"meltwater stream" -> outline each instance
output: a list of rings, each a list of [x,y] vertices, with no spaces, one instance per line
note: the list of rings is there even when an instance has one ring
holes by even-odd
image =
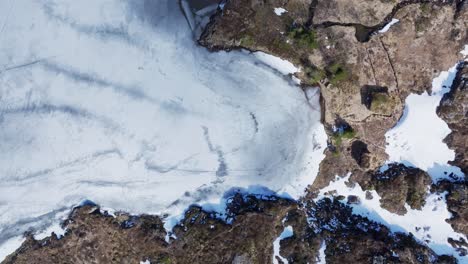
[[[265,65],[254,56],[245,52],[209,52],[197,45],[176,0],[142,1],[64,1],[2,0],[0,7],[0,248],[8,248],[6,242],[32,228],[38,232],[57,222],[69,209],[87,199],[103,206],[135,213],[180,214],[189,204],[218,203],[224,192],[233,187],[255,187],[259,185],[297,198],[314,179],[326,145],[326,137],[320,118],[317,96],[307,99],[289,78]]]

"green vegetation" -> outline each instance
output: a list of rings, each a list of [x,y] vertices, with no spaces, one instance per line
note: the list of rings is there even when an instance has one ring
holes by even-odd
[[[460,192],[454,191],[456,192],[452,192],[449,196],[449,199],[458,201],[459,200],[461,199],[461,195]]]
[[[345,67],[340,64],[336,63],[333,63],[328,69],[328,70],[330,73],[330,82],[334,85],[335,85],[340,82],[348,79],[349,75],[350,74],[346,71]]]
[[[424,15],[428,15],[431,11],[432,7],[431,8],[431,4],[427,3],[423,3],[421,4],[420,5],[420,9],[422,14]]]
[[[332,137],[332,139],[334,143],[335,146],[337,147],[341,146],[343,139],[352,139],[356,136],[356,132],[353,130],[344,130],[346,131],[334,133]]]
[[[251,46],[255,44],[255,42],[252,36],[248,35],[243,36],[240,40],[240,45],[244,46],[245,47]]]
[[[165,264],[171,264],[172,262],[170,258],[171,257],[166,256],[162,258],[158,263]]]
[[[291,39],[301,47],[307,48],[314,49],[318,48],[318,44],[315,31],[306,29],[303,27],[292,27],[288,32],[288,37]]]
[[[422,207],[425,203],[424,199],[425,199],[422,194],[418,192],[413,190],[408,192],[406,201],[411,207],[412,208],[418,208]]]
[[[283,40],[279,39],[274,39],[272,45],[273,49],[274,49],[279,52],[284,53],[289,53],[291,50],[291,45],[287,43]]]
[[[389,100],[388,96],[386,94],[382,93],[377,93],[372,95],[371,110],[371,111],[375,111],[380,109],[385,108]]]
[[[326,77],[326,72],[322,69],[321,69],[314,67],[306,67],[304,70],[307,77],[309,78],[309,82],[312,84],[316,84]]]

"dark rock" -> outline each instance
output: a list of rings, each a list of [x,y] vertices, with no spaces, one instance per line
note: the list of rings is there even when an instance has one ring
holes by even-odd
[[[375,85],[364,85],[361,89],[361,103],[366,106],[367,109],[371,109],[371,106],[373,101],[378,94],[383,94],[388,95],[388,87],[379,86]]]
[[[450,92],[444,95],[437,109],[437,113],[448,125],[452,131],[444,140],[450,148],[455,150],[455,160],[450,163],[461,168],[465,175],[468,175],[468,158],[467,154],[468,142],[468,95],[467,91],[468,85],[468,62],[461,62],[458,66],[458,71],[451,87],[450,88]]]
[[[348,204],[360,204],[361,201],[360,201],[359,197],[358,197],[354,195],[349,195],[347,201]]]
[[[447,180],[443,180],[432,186],[432,191],[441,193],[442,192],[447,192],[446,198],[448,210],[451,212],[452,216],[448,221],[456,231],[464,234],[468,234],[468,221],[467,223],[468,215],[468,181],[466,180],[455,181],[453,182]]]
[[[380,202],[382,207],[392,212],[400,214],[406,214],[405,202],[413,209],[421,209],[424,204],[427,193],[432,181],[428,174],[421,170],[416,168],[407,167],[402,164],[390,164],[388,169],[382,173],[378,170],[372,174],[370,186],[368,188],[373,187],[381,197]]]
[[[351,155],[359,166],[362,167],[367,167],[369,164],[369,159],[368,154],[370,153],[367,147],[367,144],[359,140],[356,140],[352,143],[351,148]]]

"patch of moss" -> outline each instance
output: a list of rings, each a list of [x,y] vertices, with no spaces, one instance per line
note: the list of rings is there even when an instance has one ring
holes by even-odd
[[[170,257],[169,256],[165,256],[161,258],[160,258],[157,263],[166,264],[171,264],[172,262]]]
[[[432,9],[430,4],[428,3],[422,3],[421,5],[420,3],[420,7],[419,5],[422,14],[424,15],[428,15],[431,11],[431,9]]]
[[[240,45],[247,47],[251,46],[255,44],[255,41],[253,37],[249,35],[247,35],[243,36],[240,40]]]
[[[309,82],[312,84],[316,84],[326,77],[326,72],[322,69],[321,69],[314,67],[306,67],[304,70],[307,77],[309,78]]]
[[[349,74],[345,67],[342,65],[338,63],[333,63],[328,69],[329,72],[331,76],[330,77],[330,82],[334,85],[336,85],[338,83],[348,79],[349,75]]]
[[[449,195],[449,199],[455,200],[458,201],[461,199],[461,195],[460,192],[453,192]]]
[[[377,93],[372,96],[371,109],[373,111],[375,111],[384,108],[387,104],[389,100],[388,96],[386,94],[382,93]]]
[[[288,37],[294,41],[298,46],[311,49],[315,49],[319,47],[317,40],[315,31],[306,29],[303,27],[292,27],[288,32]]]
[[[289,53],[291,50],[291,45],[287,43],[283,40],[279,39],[275,39],[272,44],[273,49],[281,53]]]
[[[341,146],[343,139],[352,139],[356,136],[356,132],[353,130],[344,130],[346,131],[335,133],[333,134],[332,139],[336,147]]]
[[[407,195],[407,199],[406,201],[411,207],[412,208],[419,208],[423,206],[424,204],[424,197],[419,192],[415,191],[409,191]]]
[[[334,148],[336,149],[332,152],[332,155],[335,157],[339,157],[341,153],[339,149],[338,151],[338,148]]]

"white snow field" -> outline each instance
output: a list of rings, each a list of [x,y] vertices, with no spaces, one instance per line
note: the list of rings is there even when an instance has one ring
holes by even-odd
[[[447,162],[454,159],[455,153],[442,141],[451,131],[443,120],[437,116],[436,109],[444,94],[448,92],[456,74],[457,63],[447,71],[442,72],[432,81],[432,94],[424,93],[420,95],[414,94],[409,95],[406,100],[404,113],[397,125],[386,133],[387,146],[386,151],[389,156],[388,163],[398,162],[409,166],[416,167],[428,172],[434,182],[452,176],[463,177],[463,172],[457,166],[452,166]],[[350,175],[349,173],[346,177],[338,178],[328,186],[322,189],[318,199],[328,195],[327,192],[336,191],[336,195],[341,195],[345,196],[352,195],[359,197],[361,203],[351,205],[354,213],[362,215],[387,226],[393,231],[411,233],[421,242],[426,244],[438,254],[445,254],[454,255],[462,263],[468,263],[468,257],[459,255],[457,251],[448,243],[447,238],[462,239],[468,240],[466,235],[455,232],[449,223],[444,220],[453,217],[447,208],[445,197],[446,193],[428,195],[426,202],[422,210],[415,210],[406,205],[407,213],[403,215],[398,215],[390,212],[380,206],[380,197],[376,191],[371,191],[373,199],[367,201],[365,193],[357,183],[353,188],[346,185]],[[382,172],[389,167],[386,165],[381,168]],[[468,56],[461,52],[464,57]]]
[[[428,172],[434,182],[443,178],[447,178],[451,175],[461,177],[464,173],[457,167],[449,165],[447,161],[452,161],[455,157],[455,152],[446,145],[443,140],[451,131],[446,123],[437,115],[436,110],[444,94],[450,92],[450,87],[455,77],[456,73],[457,64],[456,64],[447,71],[440,72],[440,75],[433,79],[432,86],[432,94],[424,93],[420,95],[416,94],[410,94],[406,99],[404,113],[397,125],[386,133],[386,140],[387,142],[386,151],[389,156],[389,162],[399,162],[409,166],[416,167]]]
[[[60,220],[72,207],[87,199],[105,207],[136,213],[151,213],[181,215],[190,204],[219,203],[224,193],[233,187],[262,190],[261,186],[296,199],[315,178],[326,144],[326,135],[320,120],[318,93],[308,99],[292,80],[258,59],[255,55],[244,52],[210,52],[197,45],[176,0],[142,1],[111,1],[103,0],[69,1],[1,0],[0,5],[0,245],[1,259],[17,246],[24,231],[34,227],[39,238],[46,231],[54,230]]]
[[[329,192],[336,191],[336,195],[342,195],[346,197],[352,195],[359,197],[360,203],[350,205],[353,209],[353,213],[367,217],[372,220],[388,226],[391,231],[411,233],[422,243],[426,244],[438,254],[444,254],[453,255],[463,261],[467,261],[468,257],[461,257],[447,241],[449,237],[456,239],[462,238],[467,239],[465,235],[455,232],[451,225],[444,220],[451,217],[451,213],[447,209],[445,198],[445,194],[432,194],[427,197],[426,203],[421,210],[411,209],[408,205],[404,205],[408,212],[404,215],[399,215],[390,212],[380,206],[380,197],[376,191],[370,191],[374,199],[366,200],[366,192],[357,184],[353,187],[349,187],[345,184],[347,183],[351,174],[349,174],[345,177],[337,177],[335,181],[331,182],[330,185],[322,189],[317,199],[327,196]],[[346,203],[347,199],[342,201]]]

